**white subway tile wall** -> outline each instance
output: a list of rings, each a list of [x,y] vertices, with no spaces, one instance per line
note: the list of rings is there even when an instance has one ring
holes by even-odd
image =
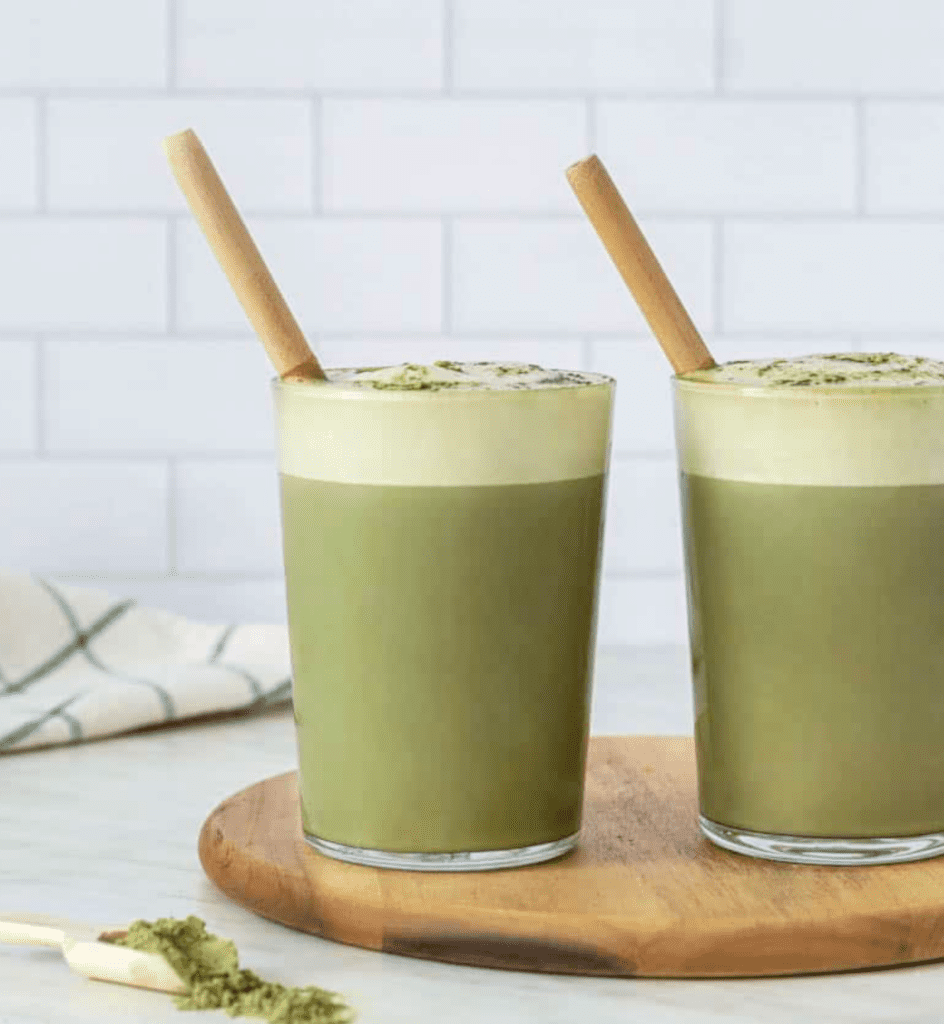
[[[600,101],[596,129],[599,146],[609,157],[610,171],[639,211],[707,213],[854,212],[856,201],[856,118],[854,108],[844,103],[705,99],[682,101]]]
[[[0,494],[2,498],[2,529],[0,533],[0,562],[4,567],[52,572],[79,572],[83,573],[148,572],[162,574],[169,570],[169,467],[162,461],[84,458],[66,460],[52,459],[0,461]]]
[[[725,0],[725,59],[720,81],[734,92],[783,92],[801,94],[901,94],[944,90],[944,63],[939,59],[944,43],[944,11],[937,0],[776,0],[767,3],[756,0]]]
[[[454,0],[451,54],[455,83],[461,89],[488,91],[622,91],[711,92],[714,82],[714,0],[590,0]]]
[[[601,644],[682,642],[687,631],[668,365],[565,183],[563,168],[593,150],[602,155],[718,359],[837,350],[893,350],[944,356],[944,0],[421,0],[393,5],[389,0],[85,0],[36,0],[5,11],[0,49],[0,563],[108,589],[206,620],[284,619],[269,365],[165,167],[159,140],[190,125],[202,136],[312,344],[328,366],[437,359],[512,359],[613,373],[618,380],[599,628]]]
[[[44,404],[45,446],[50,453],[216,454],[249,452],[271,454],[275,447],[269,381],[272,371],[261,345],[253,339],[210,340],[198,339],[65,339],[55,336],[44,344]]]
[[[22,453],[28,455],[36,451],[39,415],[37,377],[37,353],[31,339],[0,339],[0,384],[3,390],[0,399],[0,454]]]
[[[944,324],[944,223],[923,223],[860,219],[838,222],[803,220],[787,223],[731,223],[723,226],[723,293],[721,319],[723,327],[732,331],[826,331],[832,329],[867,332],[930,332]]]
[[[47,90],[162,88],[167,82],[170,61],[168,33],[170,13],[166,0],[83,0],[79,4],[67,0],[32,0],[22,4],[3,4],[3,30],[0,34],[0,88]]]
[[[437,218],[315,218],[300,216],[275,220],[247,217],[248,227],[301,325],[314,336],[319,330],[386,333],[442,330],[443,228]],[[246,328],[245,315],[197,226],[187,218],[177,225],[176,318],[179,330],[228,332]]]
[[[174,40],[178,64],[172,77],[181,85],[223,92],[230,89],[259,88],[267,90],[339,90],[357,92],[384,90],[439,91],[443,85],[446,56],[442,42],[446,16],[441,0],[412,0],[408,3],[392,3],[386,0],[266,0],[265,5],[249,0],[176,0]]]
[[[277,501],[272,500],[277,493],[278,477],[271,459],[245,459],[181,460],[176,469],[177,514],[175,527],[176,563],[181,572],[208,573],[257,573],[271,575],[278,572],[281,564],[281,537]]]
[[[0,229],[0,331],[93,330],[139,330],[160,331],[167,330],[167,296],[168,226],[156,219],[103,217],[49,216],[42,214],[4,218]]]
[[[512,220],[484,218],[456,218],[452,233],[452,262],[450,268],[452,318],[451,329],[461,333],[480,333],[484,331],[607,332],[645,331],[645,322],[597,237],[582,219],[567,217]],[[693,319],[707,331],[713,326],[712,228],[710,224],[646,219],[641,223]]]
[[[38,198],[37,149],[37,104],[29,99],[0,98],[0,150],[3,154],[2,170],[0,174],[0,212],[19,210],[35,210]]]
[[[872,103],[867,110],[865,146],[868,175],[866,181],[866,202],[869,213],[926,213],[931,211],[944,212],[944,149],[940,141],[944,134],[944,102],[889,101]]]
[[[48,168],[48,204],[54,211],[151,211],[184,212],[187,206],[179,189],[159,157],[159,140],[192,124],[200,125],[200,136],[225,175],[228,187],[244,211],[310,213],[313,204],[312,173],[314,158],[311,137],[312,105],[303,99],[280,100],[258,99],[180,99],[168,98],[127,99],[74,98],[49,100],[47,112]]]
[[[561,170],[586,148],[587,106],[578,100],[544,101],[437,99],[416,100],[326,100],[323,105],[321,139],[324,153],[322,191],[324,210],[434,213],[551,211],[572,213],[573,196]]]

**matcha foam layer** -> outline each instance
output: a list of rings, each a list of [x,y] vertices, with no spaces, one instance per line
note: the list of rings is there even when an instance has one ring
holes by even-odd
[[[614,382],[609,376],[582,371],[550,370],[532,364],[487,362],[462,363],[443,360],[430,365],[402,364],[397,366],[326,369],[327,382],[274,382],[278,423],[280,472],[293,476],[324,481],[409,486],[467,486],[536,483],[596,476],[607,469]]]
[[[674,378],[675,420],[680,468],[689,474],[745,482],[848,486],[896,486],[944,483],[944,362],[893,353],[833,353],[792,358],[736,361]]]
[[[769,387],[842,387],[846,388],[881,387],[944,386],[944,362],[926,358],[889,353],[842,353],[805,355],[791,358],[742,360],[733,361],[685,375],[686,379],[717,383],[730,383],[748,386]]]
[[[583,386],[604,383],[609,379],[604,375],[580,371],[547,369],[535,364],[515,362],[464,362],[441,360],[430,364],[403,363],[393,366],[328,369],[326,373],[330,384],[378,390],[422,391],[463,390],[527,390]]]

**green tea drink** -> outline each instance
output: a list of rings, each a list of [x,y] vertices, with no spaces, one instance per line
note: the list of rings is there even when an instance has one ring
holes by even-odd
[[[944,853],[944,363],[890,354],[855,353],[732,363],[674,379],[696,717],[695,734],[703,831],[717,843],[746,853],[799,862],[852,864],[915,859]]]
[[[279,432],[284,548],[304,833],[315,848],[338,858],[383,866],[448,870],[509,866],[556,857],[573,846],[580,826],[613,387],[610,377],[519,364],[443,363],[419,366],[327,370],[328,382],[275,384]]]

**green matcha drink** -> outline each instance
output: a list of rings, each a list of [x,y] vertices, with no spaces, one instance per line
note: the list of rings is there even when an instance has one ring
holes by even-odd
[[[573,846],[580,826],[613,386],[603,375],[511,364],[443,362],[434,365],[328,370],[328,382],[276,383],[285,561],[304,832],[316,849],[342,859],[391,867],[464,870],[530,863],[560,855]]]
[[[890,354],[854,353],[726,364],[674,378],[696,716],[695,730],[702,827],[711,840],[740,852],[798,862],[850,864],[912,860],[944,853],[944,363]]]

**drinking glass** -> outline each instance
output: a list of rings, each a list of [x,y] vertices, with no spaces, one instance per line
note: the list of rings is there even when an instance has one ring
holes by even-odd
[[[921,859],[944,853],[944,386],[768,387],[674,377],[673,386],[685,553],[701,827],[711,841],[740,853],[797,863],[870,864]]]
[[[357,864],[424,870],[469,870],[523,865],[559,856],[575,846],[581,817],[614,381],[602,375],[586,375],[586,384],[528,389],[377,389],[336,382],[274,383],[301,811],[304,836],[321,853]]]

